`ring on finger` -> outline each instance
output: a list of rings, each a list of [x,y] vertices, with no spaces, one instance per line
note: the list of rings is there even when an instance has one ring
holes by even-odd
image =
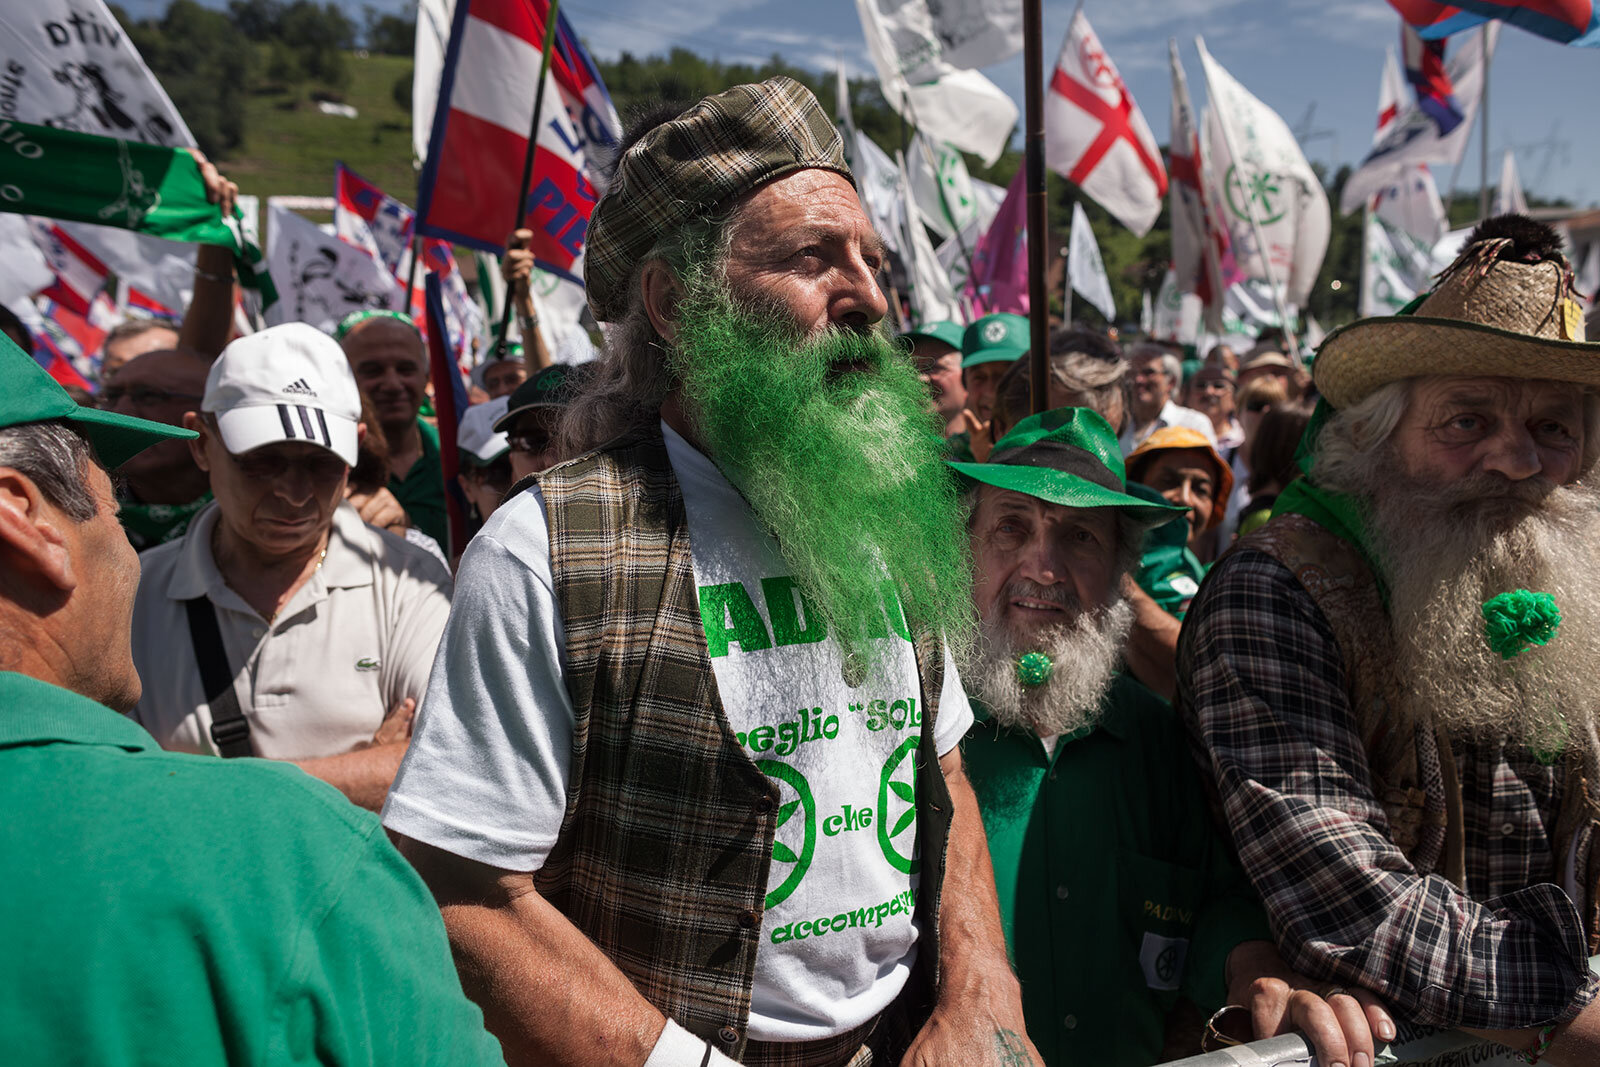
[[[1342,986],[1334,986],[1327,991],[1324,996],[1325,1000],[1341,995],[1349,995],[1347,988]]]

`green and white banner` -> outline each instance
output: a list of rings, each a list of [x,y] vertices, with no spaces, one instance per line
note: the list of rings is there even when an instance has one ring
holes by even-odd
[[[209,202],[198,164],[189,151],[0,120],[0,211],[117,227],[169,240],[220,245],[233,250],[241,285],[259,291],[264,307],[278,298],[259,246],[245,228],[238,207],[225,219],[216,205]]]

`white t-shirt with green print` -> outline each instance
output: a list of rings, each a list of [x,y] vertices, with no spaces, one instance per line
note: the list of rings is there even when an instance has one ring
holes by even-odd
[[[669,456],[684,497],[710,657],[723,707],[752,759],[778,785],[781,806],[756,965],[748,1036],[763,1040],[808,1040],[839,1034],[872,1018],[898,996],[915,961],[917,930],[910,918],[917,885],[912,775],[922,713],[917,669],[897,601],[889,594],[877,668],[856,688],[845,684],[839,650],[801,598],[775,541],[760,527],[747,504],[707,458],[663,425]],[[411,746],[384,811],[385,824],[406,835],[495,866],[523,871],[542,867],[562,822],[574,716],[561,675],[563,639],[550,578],[548,535],[542,500],[530,490],[499,509],[471,544],[461,566],[453,608]],[[948,660],[935,738],[941,756],[955,747],[973,720],[955,668]],[[535,709],[514,719],[496,709]],[[527,618],[527,627],[505,625],[512,618]]]

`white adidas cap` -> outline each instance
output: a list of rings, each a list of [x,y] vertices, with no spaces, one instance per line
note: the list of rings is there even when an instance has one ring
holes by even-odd
[[[242,454],[269,444],[296,440],[325,447],[354,467],[357,457],[357,428],[361,413],[360,394],[345,354],[337,342],[311,325],[296,322],[279,325],[237,339],[226,347],[210,369],[201,410],[215,415],[223,444],[231,454]]]
[[[494,432],[493,425],[506,413],[510,399],[508,395],[468,407],[464,413],[458,429],[457,440],[459,449],[473,457],[478,464],[486,466],[510,450],[507,434],[503,432]]]

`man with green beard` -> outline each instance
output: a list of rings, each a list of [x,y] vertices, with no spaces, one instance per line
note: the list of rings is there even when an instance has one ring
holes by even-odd
[[[836,130],[808,90],[779,77],[645,117],[620,150],[618,169],[589,226],[584,271],[592,311],[612,328],[593,380],[563,416],[568,461],[538,474],[497,511],[464,555],[454,610],[410,752],[390,796],[384,820],[439,896],[464,979],[514,1064],[1037,1064],[1006,955],[981,821],[956,748],[972,717],[945,642],[960,648],[971,626],[960,504],[941,462],[944,448],[915,370],[880,329],[882,245],[862,211]]]
[[[1146,532],[1182,516],[1181,507],[1128,494],[1117,436],[1105,419],[1089,409],[1065,408],[1026,417],[1001,439],[988,463],[950,462],[969,487],[969,529],[975,572],[973,595],[982,633],[964,677],[981,704],[962,748],[988,835],[1008,945],[1023,985],[1027,1025],[1046,1063],[1140,1067],[1160,1060],[1164,1050],[1193,1055],[1199,1020],[1229,1003],[1242,1007],[1240,1038],[1302,1028],[1311,1036],[1322,1064],[1371,1063],[1374,1041],[1363,1017],[1343,1021],[1276,955],[1260,904],[1211,825],[1181,725],[1168,705],[1124,670],[1121,659],[1134,618],[1122,582],[1138,563]]]

